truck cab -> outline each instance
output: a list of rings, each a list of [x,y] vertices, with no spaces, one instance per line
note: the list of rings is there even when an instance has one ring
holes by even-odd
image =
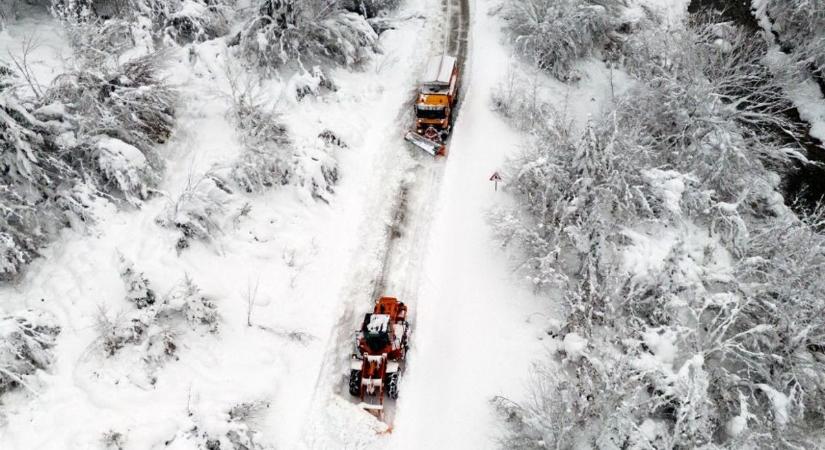
[[[421,82],[415,104],[416,130],[420,135],[426,135],[426,131],[431,128],[446,135],[452,126],[452,115],[458,91],[458,68],[456,62],[456,58],[448,55],[442,55],[431,59],[428,63],[426,72]]]

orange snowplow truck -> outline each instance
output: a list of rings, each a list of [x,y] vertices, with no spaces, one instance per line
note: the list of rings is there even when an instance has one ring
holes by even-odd
[[[349,388],[350,394],[361,398],[360,406],[382,419],[385,392],[391,399],[397,399],[399,378],[408,347],[409,325],[407,321],[407,306],[395,298],[383,296],[376,304],[373,312],[365,315],[361,328],[356,334],[355,344],[350,371]]]
[[[426,152],[434,156],[444,154],[446,149],[444,143],[449,135],[453,124],[454,114],[459,92],[459,71],[456,58],[447,54],[430,59],[424,78],[420,83],[414,107],[415,117],[415,125],[414,130],[407,133],[405,139]]]

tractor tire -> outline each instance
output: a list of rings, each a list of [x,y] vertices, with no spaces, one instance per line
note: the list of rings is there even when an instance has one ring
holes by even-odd
[[[398,372],[387,375],[387,391],[388,395],[391,399],[396,400],[399,394],[398,390],[399,376]]]
[[[349,391],[351,395],[356,396],[360,396],[361,390],[361,370],[351,370],[349,381]]]

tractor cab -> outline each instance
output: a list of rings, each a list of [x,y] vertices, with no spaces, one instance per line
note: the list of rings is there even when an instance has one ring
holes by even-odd
[[[352,357],[350,369],[349,393],[362,399],[361,406],[380,417],[383,410],[383,397],[386,389],[386,394],[393,399],[398,398],[398,382],[408,346],[409,326],[407,320],[407,306],[393,297],[381,297],[375,305],[372,313],[365,314],[361,327],[355,334],[355,347]]]
[[[385,351],[391,345],[390,328],[390,316],[386,314],[366,314],[364,320],[362,327],[364,342],[372,354],[379,354]]]

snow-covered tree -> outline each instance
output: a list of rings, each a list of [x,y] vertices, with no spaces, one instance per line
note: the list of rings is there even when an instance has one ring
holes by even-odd
[[[764,66],[765,44],[729,24],[709,24],[700,20],[683,30],[641,30],[620,45],[626,70],[638,80],[627,96],[617,98],[611,111],[588,124],[579,139],[562,120],[547,119],[544,107],[530,99],[530,86],[515,86],[513,98],[527,98],[505,113],[535,138],[510,162],[508,189],[517,199],[520,209],[495,215],[494,226],[505,243],[519,243],[527,261],[522,266],[536,286],[561,285],[566,316],[556,342],[567,354],[560,368],[535,382],[532,404],[503,408],[510,424],[506,444],[525,447],[678,448],[778,445],[789,448],[808,448],[823,417],[821,336],[824,287],[816,274],[821,270],[821,215],[797,221],[783,204],[777,176],[769,170],[783,167],[795,151],[782,144],[799,133],[786,114],[790,104],[782,88],[786,80]],[[675,235],[666,258],[646,273],[628,273],[623,252],[629,245]],[[534,400],[554,397],[571,404],[582,399],[593,400],[587,416],[571,423],[561,416],[572,412],[545,407]],[[591,390],[592,382],[619,372],[623,382]],[[710,237],[703,250],[696,250],[696,226]],[[571,348],[585,357],[570,358]],[[598,409],[605,404],[617,415]]]
[[[100,67],[86,67],[61,75],[47,93],[44,100],[49,106],[48,112],[56,126],[63,128],[61,135],[63,147],[77,152],[74,159],[96,183],[101,191],[119,194],[130,203],[137,204],[149,197],[162,168],[162,163],[155,150],[155,146],[168,140],[175,122],[176,91],[159,77],[158,72],[162,63],[162,55],[150,55],[132,60],[114,68]]]
[[[217,307],[214,301],[201,293],[200,289],[195,284],[192,279],[187,276],[173,291],[168,297],[164,299],[164,307],[169,311],[179,311],[184,317],[187,323],[193,328],[204,327],[209,333],[216,333],[219,327]]]
[[[326,61],[349,66],[359,63],[377,50],[377,35],[363,16],[343,10],[334,3],[323,0],[264,0],[259,2],[256,16],[249,20],[239,36],[243,55],[265,69],[275,69],[288,64],[300,65],[320,61]]]
[[[76,161],[64,152],[50,125],[39,119],[26,107],[8,93],[0,93],[0,194],[0,278],[9,278],[15,276],[23,266],[36,256],[39,249],[57,229],[73,222],[81,222],[91,218],[86,208],[88,198],[82,184]]]
[[[177,243],[177,247],[179,251],[189,247],[191,240],[213,241],[222,230],[221,220],[229,202],[229,196],[231,192],[219,177],[210,174],[198,180],[188,183],[184,190],[176,199],[172,200],[156,220],[159,225],[178,229],[181,235]]]
[[[232,93],[234,120],[244,150],[228,171],[216,170],[227,183],[231,183],[248,193],[257,193],[274,187],[292,185],[301,187],[314,198],[326,201],[333,192],[338,180],[338,168],[337,161],[332,153],[338,145],[320,135],[319,139],[308,142],[293,142],[289,137],[287,128],[283,125],[279,113],[273,108],[259,101],[261,96],[253,85],[240,86],[238,80],[234,80]],[[316,69],[313,78],[320,83],[326,78]]]
[[[507,212],[498,215],[496,227],[503,243],[515,242],[525,249],[528,257],[522,266],[537,287],[565,281],[572,274],[582,275],[592,270],[594,276],[600,276],[602,268],[612,264],[608,249],[618,237],[619,228],[615,223],[630,223],[652,217],[648,199],[651,194],[644,192],[641,175],[636,168],[648,159],[647,148],[632,141],[633,131],[618,127],[617,122],[611,117],[603,123],[589,125],[580,139],[573,137],[564,121],[550,119],[548,127],[542,124],[537,136],[510,162],[508,190],[522,202],[524,212]]]
[[[45,370],[52,362],[51,348],[55,345],[55,340],[61,329],[56,320],[51,314],[43,311],[27,310],[17,314],[0,318],[0,395],[18,386],[29,387],[26,378],[39,370]]]
[[[139,309],[143,309],[155,303],[156,297],[154,291],[150,288],[149,283],[143,274],[137,271],[133,262],[122,255],[119,255],[119,264],[120,276],[126,288],[126,299],[133,304]]]
[[[625,4],[622,0],[517,0],[506,3],[504,12],[509,34],[517,50],[540,68],[549,72],[560,80],[578,79],[579,75],[574,69],[574,65],[578,60],[603,50],[619,25],[615,12]]]
[[[368,18],[373,18],[382,14],[395,8],[400,4],[400,0],[338,0],[341,7],[349,11],[358,13]]]
[[[76,44],[84,45],[81,38],[95,39],[95,30],[104,32],[115,26],[119,27],[127,37],[133,40],[142,29],[147,29],[157,40],[163,40],[170,44],[182,44],[205,41],[224,35],[229,31],[229,19],[233,13],[236,0],[52,0],[52,10],[56,17],[64,21],[70,28],[70,36],[75,37]]]

